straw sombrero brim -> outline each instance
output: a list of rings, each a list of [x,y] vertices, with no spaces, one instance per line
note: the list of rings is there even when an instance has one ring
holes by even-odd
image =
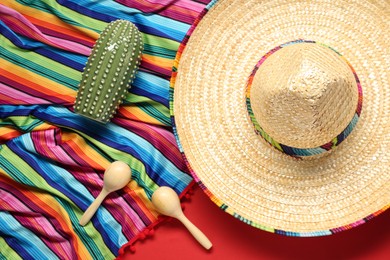
[[[390,207],[390,71],[390,3],[386,1],[308,1],[267,1],[246,1],[222,0],[216,3],[212,3],[190,30],[178,53],[171,83],[171,113],[179,146],[195,179],[215,203],[228,213],[255,227],[277,233],[295,236],[312,236],[327,235],[359,225]],[[301,160],[286,155],[268,145],[255,132],[247,111],[245,89],[248,78],[259,59],[275,47],[298,39],[314,41],[332,47],[350,62],[359,78],[363,92],[363,107],[359,121],[347,139],[332,152],[324,156]]]

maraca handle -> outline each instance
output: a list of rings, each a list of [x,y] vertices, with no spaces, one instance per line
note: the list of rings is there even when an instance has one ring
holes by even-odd
[[[209,249],[212,247],[212,244],[209,239],[205,236],[203,232],[198,229],[192,222],[188,220],[186,216],[183,214],[179,216],[176,218],[184,224],[184,225],[194,237],[204,248],[208,250]]]
[[[92,203],[87,209],[82,216],[79,222],[80,225],[83,226],[87,224],[93,216],[97,210],[99,206],[100,206],[104,199],[108,194],[108,192],[103,189],[100,193]]]

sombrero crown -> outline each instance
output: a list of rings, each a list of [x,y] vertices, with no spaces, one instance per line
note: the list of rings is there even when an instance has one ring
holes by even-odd
[[[352,68],[340,55],[328,47],[310,42],[298,41],[283,46],[276,51],[272,51],[262,58],[255,68],[249,80],[247,88],[248,104],[248,109],[256,130],[269,143],[280,150],[290,155],[299,156],[318,154],[334,148],[346,138],[356,123],[361,109],[362,95],[360,85]]]

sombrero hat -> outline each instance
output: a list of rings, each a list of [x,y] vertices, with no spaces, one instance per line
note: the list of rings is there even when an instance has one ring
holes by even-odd
[[[171,82],[171,114],[179,147],[194,178],[208,195],[222,210],[255,227],[277,233],[294,236],[312,236],[327,235],[357,226],[386,210],[390,204],[390,2],[369,0],[344,1],[315,0],[256,0],[246,1],[222,0],[211,4],[190,30],[178,53]]]

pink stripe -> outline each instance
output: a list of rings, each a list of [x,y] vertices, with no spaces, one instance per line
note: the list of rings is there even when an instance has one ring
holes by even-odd
[[[131,221],[135,228],[139,231],[143,230],[146,227],[140,217],[134,209],[126,202],[122,196],[116,196],[110,197],[109,195],[105,204],[107,209],[108,209],[116,220],[121,223],[125,222],[130,224]],[[134,234],[128,237],[131,237],[137,233],[130,229],[130,225],[123,225],[123,234]]]
[[[152,5],[154,5],[159,4],[169,8],[171,6],[177,6],[183,8],[181,9],[185,9],[198,12],[198,13],[202,11],[204,8],[204,4],[201,4],[193,1],[185,0],[176,1],[168,0],[144,0]]]
[[[192,1],[186,0],[177,1],[175,0],[165,0],[161,1],[153,0],[144,0],[141,2],[130,0],[116,0],[117,2],[127,6],[141,11],[147,13],[155,14],[170,18],[184,23],[191,24],[196,18],[203,9],[204,5]]]
[[[2,17],[2,21],[14,31],[33,39],[43,42],[49,45],[69,51],[79,53],[87,56],[91,53],[91,49],[80,44],[51,36],[47,36],[43,34],[43,33],[21,14],[7,7],[0,5],[0,14]]]
[[[113,120],[113,122],[145,139],[150,141],[153,146],[164,154],[166,158],[170,160],[175,166],[181,170],[186,172],[187,168],[185,164],[181,158],[181,155],[177,147],[174,136],[171,131],[151,125],[144,124],[139,122],[118,117]],[[165,143],[167,140],[168,144]]]
[[[46,100],[31,96],[27,94],[16,89],[14,89],[8,86],[1,83],[0,84],[0,92],[1,94],[6,96],[10,99],[19,102],[13,102],[13,104],[50,104],[50,102]],[[0,100],[0,104],[9,104],[11,100]]]
[[[66,151],[62,146],[66,143],[62,141],[61,129],[52,129],[41,132],[32,132],[31,137],[37,152],[59,163],[64,164],[68,166],[73,166],[80,167],[77,163]],[[67,167],[69,172],[74,178],[85,186],[90,192],[94,190],[94,187],[98,186],[102,186],[102,180],[100,176],[93,171],[87,174],[81,174],[75,170],[71,170],[70,171],[71,167]],[[42,132],[45,141],[42,143]],[[51,154],[47,151],[48,149],[52,152]],[[76,154],[72,150],[72,155]],[[85,173],[85,169],[83,172]]]
[[[46,103],[44,104],[48,104],[47,102],[52,102],[52,103],[69,105],[69,102],[64,101],[64,100],[52,95],[48,95],[47,93],[44,93],[35,89],[31,88],[28,86],[15,81],[10,78],[3,77],[0,73],[0,81],[4,82],[5,84],[13,86],[13,88],[21,90],[23,90],[23,94],[24,93],[30,97],[31,97],[31,94],[34,98],[37,96],[41,97],[43,99],[47,100]],[[61,94],[57,92],[59,96]],[[34,82],[33,82],[31,83],[38,84]]]
[[[165,78],[169,78],[172,72],[171,69],[166,69],[162,67],[160,66],[162,65],[156,65],[152,63],[149,63],[145,61],[143,61],[141,66],[146,69],[150,70],[154,72],[162,74],[160,76],[164,77]]]
[[[59,144],[61,143],[61,135],[57,132],[61,130],[56,129],[52,129],[42,132],[32,132],[31,135],[36,151],[46,157],[65,164],[75,165],[73,160],[62,148]],[[123,216],[127,216],[125,220],[127,222],[131,221],[137,229],[139,231],[146,227],[138,214],[134,210],[121,196],[115,198],[111,198],[112,202],[109,202],[110,198],[105,199],[110,203],[105,205],[120,205],[120,207],[108,207],[112,215],[120,222],[123,218]],[[89,184],[94,183],[93,187],[102,186],[102,179],[96,174],[88,175],[88,180],[87,180]],[[124,234],[128,234],[127,231],[131,234],[136,234],[128,227],[124,227]],[[45,142],[42,142],[42,133],[44,138]],[[52,152],[53,153],[48,152],[48,148]]]
[[[31,132],[31,137],[34,143],[37,152],[42,155],[46,157],[62,163],[62,164],[71,165],[78,166],[67,153],[61,149],[62,148],[56,144],[62,141],[60,140],[55,140],[56,136],[62,137],[58,133],[59,129],[50,129],[45,131]],[[45,142],[41,141],[43,136],[44,141]]]
[[[46,237],[50,237],[51,240],[58,241],[63,241],[66,243],[56,243],[58,246],[55,246],[51,241],[42,240],[55,254],[60,255],[66,254],[68,260],[73,256],[67,253],[74,251],[70,245],[67,240],[56,231],[53,226],[43,214],[33,211],[11,193],[6,193],[6,200],[4,199],[1,204],[3,208],[11,208],[19,213],[15,217],[20,223],[20,224],[33,232],[38,236],[42,238]],[[42,215],[41,217],[35,216],[38,214]],[[58,245],[62,249],[63,250],[59,250]],[[6,205],[9,207],[4,207]]]
[[[40,31],[46,35],[54,36],[52,37],[55,38],[60,38],[69,42],[78,42],[80,45],[85,46],[89,49],[92,49],[94,44],[94,41],[90,41],[75,37],[71,35],[64,33],[60,31],[56,31],[49,28],[47,28],[37,25],[36,28],[38,28]]]
[[[120,223],[124,221],[128,223],[133,222],[138,231],[141,231],[145,226],[144,221],[148,220],[148,217],[144,214],[142,210],[132,197],[127,194],[124,194],[118,198],[113,198],[114,204],[117,203],[123,204],[123,206],[114,208],[109,206],[109,209],[114,218],[118,220]],[[85,161],[65,142],[61,141],[61,134],[59,129],[52,131],[50,135],[45,135],[46,144],[61,161],[62,155],[71,156],[74,161],[69,163],[72,165],[76,165],[74,162],[78,161],[81,165],[86,166]],[[100,191],[93,188],[93,187],[102,187],[102,178],[92,172],[88,174],[80,174],[75,171],[68,170],[71,174],[87,188],[96,197]],[[135,233],[127,226],[123,227],[125,235],[131,238]]]
[[[61,138],[61,134],[59,134],[60,129],[51,129],[43,132],[45,140],[45,147],[49,148],[53,154],[51,155],[43,149],[39,149],[46,157],[51,158],[62,163],[73,165],[75,165],[73,159],[62,149],[61,145],[57,145],[62,143]],[[145,227],[145,225],[138,214],[134,210],[121,196],[119,196],[111,199],[114,203],[110,205],[120,205],[120,207],[116,207],[110,208],[110,211],[115,218],[115,219],[120,220],[125,216],[129,217],[127,221],[132,221],[139,232]],[[97,185],[102,186],[102,180],[97,174],[93,174],[96,179],[95,183],[100,183]],[[36,142],[35,145],[37,147],[42,148],[43,142]],[[92,182],[91,181],[91,177],[92,176],[88,175],[88,183]],[[124,227],[122,228],[126,231],[123,233],[127,234],[126,229],[128,228]],[[127,232],[133,233],[130,228]],[[107,202],[109,199],[107,197]]]

